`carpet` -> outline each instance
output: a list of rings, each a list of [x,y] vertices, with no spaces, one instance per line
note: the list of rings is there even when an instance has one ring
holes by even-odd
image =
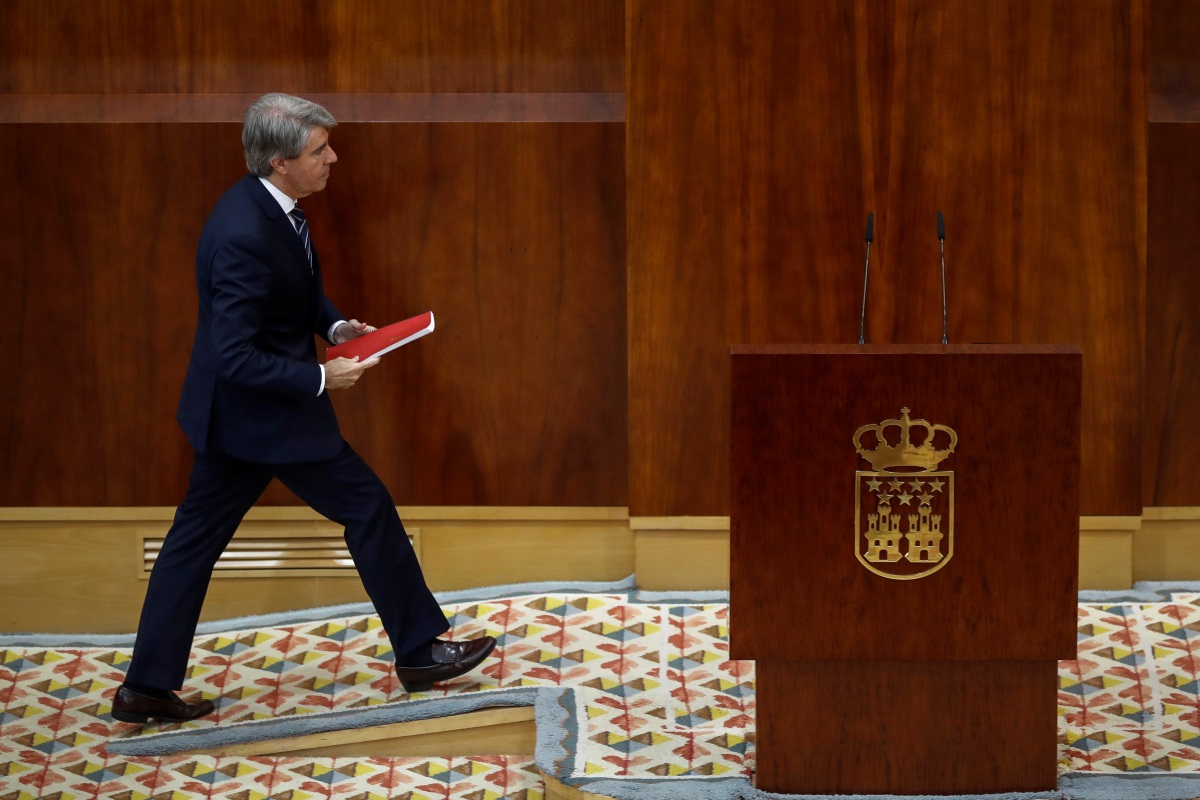
[[[535,800],[544,796],[541,771],[571,786],[611,797],[732,800],[773,797],[753,789],[753,664],[727,660],[727,601],[723,595],[637,593],[629,580],[622,584],[527,585],[439,595],[457,638],[489,633],[500,640],[495,655],[481,669],[430,692],[406,695],[393,676],[388,642],[369,607],[358,605],[205,624],[196,636],[185,693],[212,698],[219,708],[211,718],[181,725],[144,728],[112,721],[110,702],[127,666],[132,637],[0,636],[0,800],[32,798],[310,798],[484,800]],[[1137,595],[1084,596],[1079,607],[1079,659],[1059,664],[1060,784],[1057,792],[989,797],[1176,800],[1200,796],[1200,671],[1200,593],[1168,587],[1139,587]],[[498,756],[467,759],[221,758],[183,755],[180,751],[224,743],[399,721],[500,705],[535,705],[538,729],[537,758]]]

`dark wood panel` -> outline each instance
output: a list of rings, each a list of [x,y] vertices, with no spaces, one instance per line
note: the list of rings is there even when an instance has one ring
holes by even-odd
[[[1087,514],[1140,514],[1140,464],[1124,455],[1140,448],[1140,428],[1145,226],[1145,101],[1141,2],[1019,2],[981,6],[968,0],[859,0],[855,3],[662,3],[634,0],[630,20],[631,53],[629,98],[631,515],[728,513],[728,345],[739,342],[847,342],[856,340],[863,268],[863,225],[868,211],[877,212],[867,327],[869,342],[937,342],[942,318],[936,211],[946,214],[950,341],[954,342],[1077,343],[1085,352],[1083,511]]]
[[[1148,81],[1151,101],[1152,121],[1175,122],[1200,121],[1200,53],[1196,44],[1200,39],[1200,5],[1194,0],[1149,0],[1147,43],[1149,68]]]
[[[758,660],[1054,660],[1075,656],[1079,507],[1080,355],[1065,348],[1004,346],[842,346],[737,348],[733,356],[733,417],[731,549],[731,657]],[[938,477],[909,468],[874,467],[856,451],[860,429],[900,418],[904,407],[917,419],[955,431],[954,450],[931,469]],[[926,492],[941,531],[937,563],[870,564],[875,569],[904,579],[885,578],[866,565],[866,514],[882,509],[885,495],[899,527],[897,555],[913,553],[905,534],[916,531],[910,519]],[[794,608],[806,609],[803,636],[779,636],[776,622]],[[880,436],[866,430],[860,440],[866,451],[880,446]],[[943,431],[931,439],[936,449],[950,448],[952,435]],[[884,473],[874,493],[858,472]],[[912,431],[913,446],[931,441],[924,427]],[[883,434],[892,445],[904,435],[896,424]],[[854,635],[846,636],[847,620],[853,620]]]
[[[630,515],[661,513],[724,514],[728,466],[724,451],[728,438],[712,420],[728,408],[728,383],[721,354],[728,340],[724,295],[724,198],[730,188],[721,182],[716,138],[720,125],[711,92],[724,84],[710,46],[716,35],[713,2],[697,0],[688,4],[632,4],[627,169],[629,216],[627,230],[628,251]],[[684,108],[691,110],[685,133],[680,118]]]
[[[1140,515],[1140,464],[1127,454],[1139,450],[1145,253],[1145,110],[1140,3],[1123,0],[1090,3],[1046,2],[988,4],[982,13],[970,2],[932,0],[909,5],[924,12],[909,17],[906,80],[902,102],[905,125],[898,184],[889,187],[888,212],[901,227],[891,252],[902,254],[902,266],[881,280],[881,291],[896,304],[894,341],[937,341],[941,314],[935,212],[945,209],[951,342],[1078,343],[1084,354],[1083,464],[1082,495],[1085,514]],[[1072,47],[1061,47],[1061,35],[1070,31]]]
[[[0,93],[188,93],[284,91],[299,92],[619,92],[623,90],[624,10],[623,0],[591,0],[585,3],[564,3],[559,0],[366,0],[350,3],[298,3],[282,0],[247,3],[231,0],[195,3],[184,0],[106,0],[83,4],[60,0],[17,0],[6,4],[6,24],[0,28]]]
[[[1195,479],[1195,468],[1200,462],[1200,326],[1196,309],[1200,308],[1200,272],[1195,267],[1196,253],[1200,251],[1200,227],[1196,223],[1196,210],[1200,205],[1200,126],[1185,124],[1152,124],[1149,136],[1149,223],[1147,275],[1146,357],[1144,503],[1149,506],[1200,506],[1200,488]]]
[[[326,290],[345,313],[378,323],[431,307],[439,315],[436,334],[389,358],[354,389],[335,397],[345,435],[370,461],[403,505],[622,505],[626,504],[624,226],[623,136],[621,124],[513,125],[343,125],[333,135],[340,158],[327,191],[306,202],[316,244],[326,267]],[[217,196],[243,173],[237,124],[143,125],[0,125],[0,146],[20,156],[0,195],[0,209],[13,231],[0,257],[0,312],[10,321],[0,366],[10,379],[0,444],[19,470],[6,470],[0,497],[4,505],[171,505],[182,497],[190,455],[173,415],[194,326],[194,249],[202,224]],[[286,493],[272,489],[267,502],[293,502]]]
[[[235,127],[199,126],[168,131],[164,126],[0,126],[0,143],[13,155],[11,175],[0,190],[0,212],[10,224],[6,247],[0,253],[0,312],[13,321],[0,356],[1,367],[10,377],[11,395],[3,410],[3,448],[22,469],[5,471],[0,500],[5,505],[172,505],[182,499],[191,453],[173,417],[187,361],[195,319],[194,252],[204,219],[225,185],[240,176]]]
[[[728,345],[740,341],[830,341],[856,333],[862,202],[853,174],[861,172],[854,111],[854,50],[842,34],[851,29],[853,10],[844,4],[737,3],[710,0],[681,4],[638,2],[632,3],[628,129],[629,222],[631,515],[728,514]],[[843,108],[850,118],[818,111]],[[846,269],[831,268],[834,258]]]
[[[334,397],[346,436],[363,450],[402,503],[462,505],[626,505],[626,344],[623,125],[511,125],[356,126],[342,138],[339,186],[319,197],[309,218],[324,261],[337,265],[328,285],[343,312],[377,322],[432,308],[438,317],[435,333],[377,369],[359,398],[347,393]]]
[[[812,795],[984,795],[992,793],[1053,790],[1057,784],[1056,661],[1007,663],[761,662],[757,665],[756,788],[769,792]],[[847,713],[829,714],[831,698]],[[998,747],[1004,758],[993,757]]]
[[[458,93],[417,94],[339,93],[305,93],[306,98],[325,106],[340,122],[611,122],[624,121],[624,93]],[[0,123],[64,123],[241,122],[245,110],[260,93],[233,94],[32,94],[0,95]]]

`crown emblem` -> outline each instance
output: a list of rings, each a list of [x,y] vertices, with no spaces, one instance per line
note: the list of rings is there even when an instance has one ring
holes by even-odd
[[[958,436],[953,429],[943,425],[930,423],[924,419],[910,420],[908,407],[901,410],[901,419],[889,419],[877,424],[864,425],[855,432],[853,439],[857,452],[870,463],[875,471],[932,471],[955,450]],[[949,436],[949,445],[944,449],[935,449],[934,441],[940,432]],[[871,449],[866,449],[861,437],[868,433],[873,434],[877,444]],[[913,441],[914,429],[918,432],[919,444]],[[893,430],[898,431],[898,441]]]

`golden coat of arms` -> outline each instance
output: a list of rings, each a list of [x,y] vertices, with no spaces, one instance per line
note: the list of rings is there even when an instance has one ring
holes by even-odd
[[[859,427],[852,439],[857,452],[872,465],[872,470],[856,471],[855,504],[855,543],[857,559],[871,572],[888,579],[909,580],[925,577],[942,568],[952,558],[954,551],[954,472],[937,468],[955,450],[958,436],[951,428],[921,419],[910,420],[909,408],[902,408],[901,417]]]

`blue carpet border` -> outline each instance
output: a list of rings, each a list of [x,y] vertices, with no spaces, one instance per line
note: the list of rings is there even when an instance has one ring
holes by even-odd
[[[619,581],[597,582],[567,581],[529,582],[433,593],[440,604],[490,601],[498,598],[537,594],[623,594],[635,600],[638,592],[633,574]],[[371,615],[376,612],[370,601],[245,616],[202,622],[197,626],[196,635],[212,635],[247,629],[299,624],[330,618]],[[0,634],[0,646],[17,647],[132,647],[136,633],[96,634],[22,633]]]
[[[143,735],[107,743],[105,748],[111,753],[126,756],[163,756],[186,750],[198,750],[282,738],[445,717],[493,708],[525,707],[534,705],[537,688],[510,688],[472,694],[412,700],[333,712],[240,722],[215,728],[195,729]]]

